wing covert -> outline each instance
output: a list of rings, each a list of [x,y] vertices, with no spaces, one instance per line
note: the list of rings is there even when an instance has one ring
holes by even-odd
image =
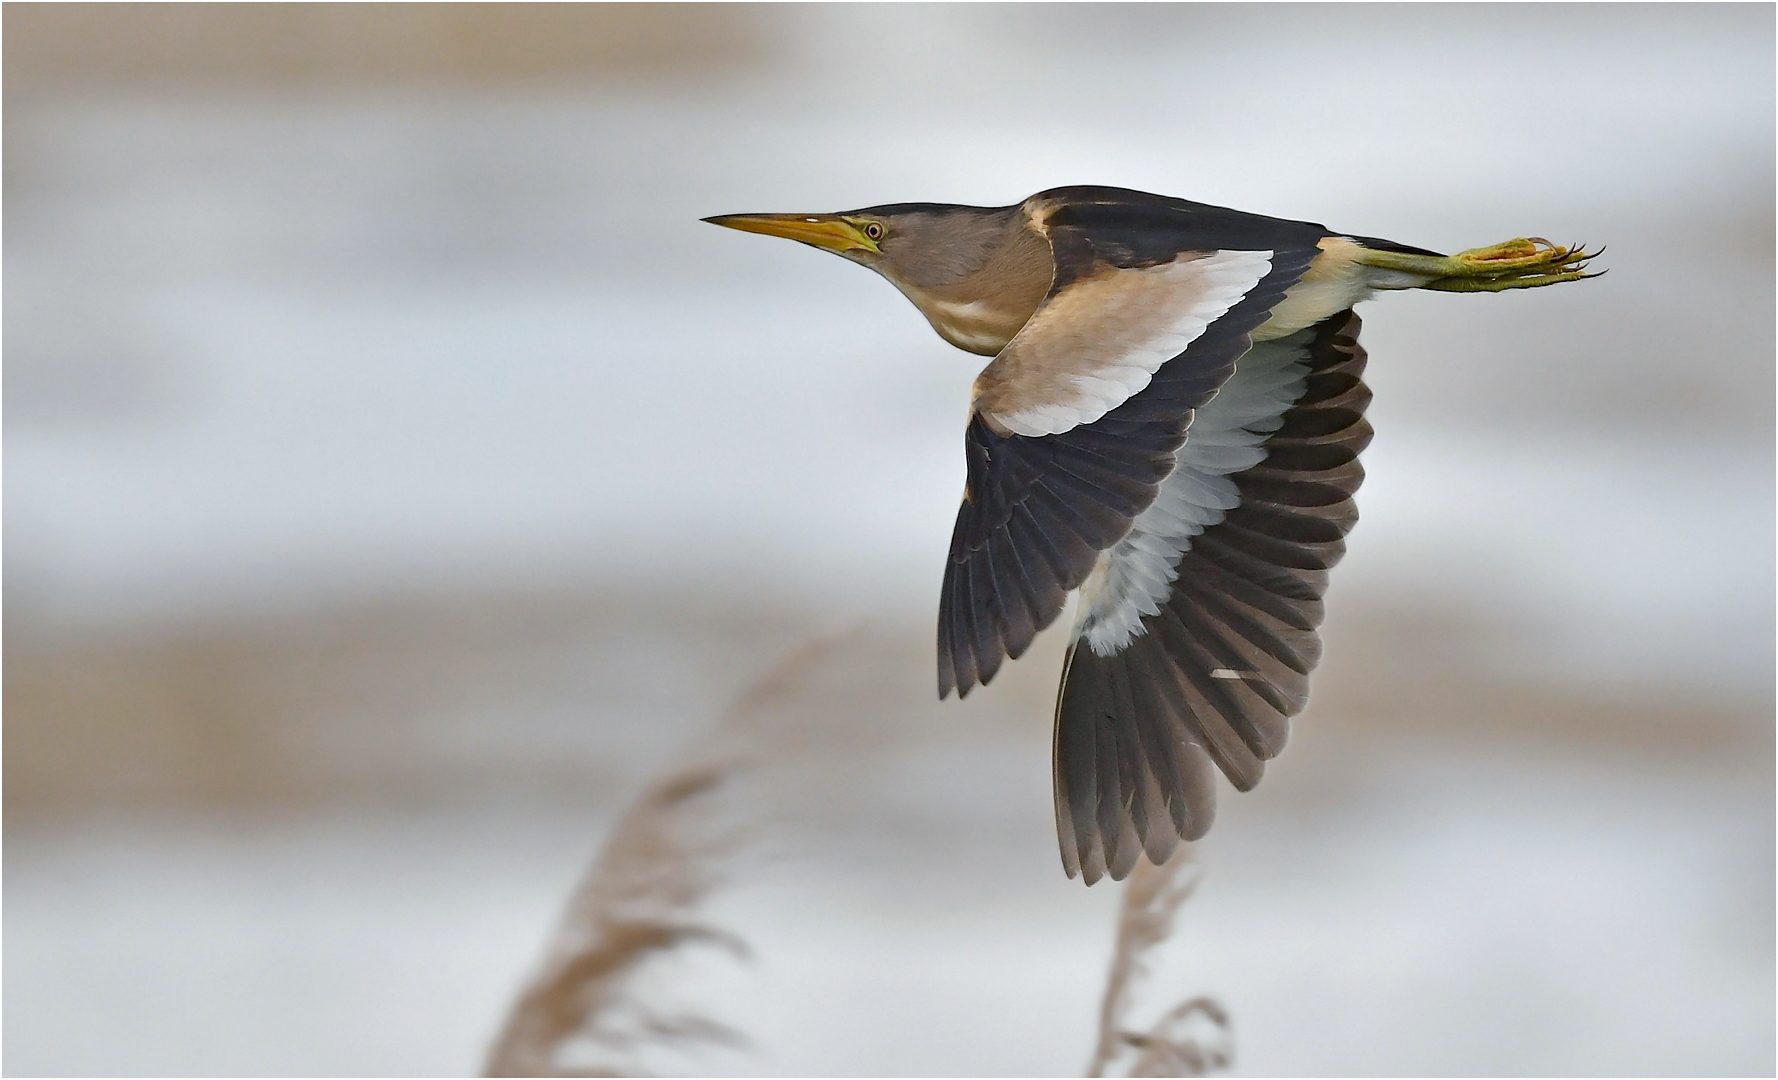
[[[1053,293],[975,382],[975,409],[997,433],[1030,436],[1054,435],[1097,420],[1145,388],[1162,365],[1185,353],[1193,341],[1252,290],[1271,269],[1272,251],[1220,250],[1182,253],[1171,262],[1127,270],[1107,266],[1090,278],[1072,280]]]

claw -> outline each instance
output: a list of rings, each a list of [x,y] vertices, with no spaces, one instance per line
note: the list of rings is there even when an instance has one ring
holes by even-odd
[[[1487,247],[1462,252],[1450,260],[1451,276],[1483,276],[1492,278],[1503,273],[1531,271],[1551,266],[1564,266],[1576,256],[1574,249],[1557,245],[1543,237],[1515,239]]]

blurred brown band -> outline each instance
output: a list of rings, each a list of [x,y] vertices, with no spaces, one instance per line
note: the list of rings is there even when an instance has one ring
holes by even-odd
[[[705,4],[300,4],[296,3],[122,4],[7,3],[3,10],[5,91],[219,83],[295,86],[314,84],[438,84],[541,80],[568,81],[753,66],[769,58],[768,15],[755,5]]]

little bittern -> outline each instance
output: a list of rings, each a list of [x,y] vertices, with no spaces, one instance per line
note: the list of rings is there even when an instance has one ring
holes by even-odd
[[[1209,828],[1214,814],[1213,763],[1239,790],[1250,790],[1283,747],[1317,661],[1327,573],[1343,553],[1370,432],[1356,304],[1380,290],[1500,291],[1584,279],[1592,252],[1523,238],[1450,256],[1312,225],[1111,187],[1070,187],[1043,192],[1007,208],[898,203],[837,214],[748,214],[704,219],[727,227],[802,241],[873,269],[901,290],[950,344],[993,359],[976,379],[966,437],[967,480],[943,579],[938,622],[939,696],[985,684],[1062,612],[1070,590],[1082,594],[1057,699],[1053,748],[1056,819],[1067,874],[1123,879],[1143,852],[1156,864]]]

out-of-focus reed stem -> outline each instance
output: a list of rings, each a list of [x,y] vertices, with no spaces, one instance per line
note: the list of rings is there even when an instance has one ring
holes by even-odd
[[[652,1044],[746,1045],[739,1032],[696,1014],[661,1015],[635,992],[635,977],[648,962],[695,945],[710,945],[745,958],[748,946],[735,935],[696,919],[697,908],[722,881],[726,865],[748,837],[719,796],[735,787],[761,760],[775,706],[853,632],[821,638],[799,650],[746,693],[726,716],[694,743],[620,816],[558,925],[540,970],[523,989],[487,1057],[488,1076],[643,1075],[634,1052]]]
[[[1148,975],[1151,951],[1170,937],[1179,908],[1195,889],[1200,875],[1190,846],[1181,848],[1160,868],[1144,859],[1139,862],[1126,884],[1120,911],[1114,953],[1100,1010],[1098,1041],[1086,1072],[1087,1077],[1104,1077],[1121,1064],[1120,1074],[1133,1077],[1200,1076],[1229,1064],[1231,1057],[1228,1016],[1219,1004],[1206,996],[1186,1000],[1161,1016],[1147,1031],[1130,1030],[1130,1019],[1135,987]]]

